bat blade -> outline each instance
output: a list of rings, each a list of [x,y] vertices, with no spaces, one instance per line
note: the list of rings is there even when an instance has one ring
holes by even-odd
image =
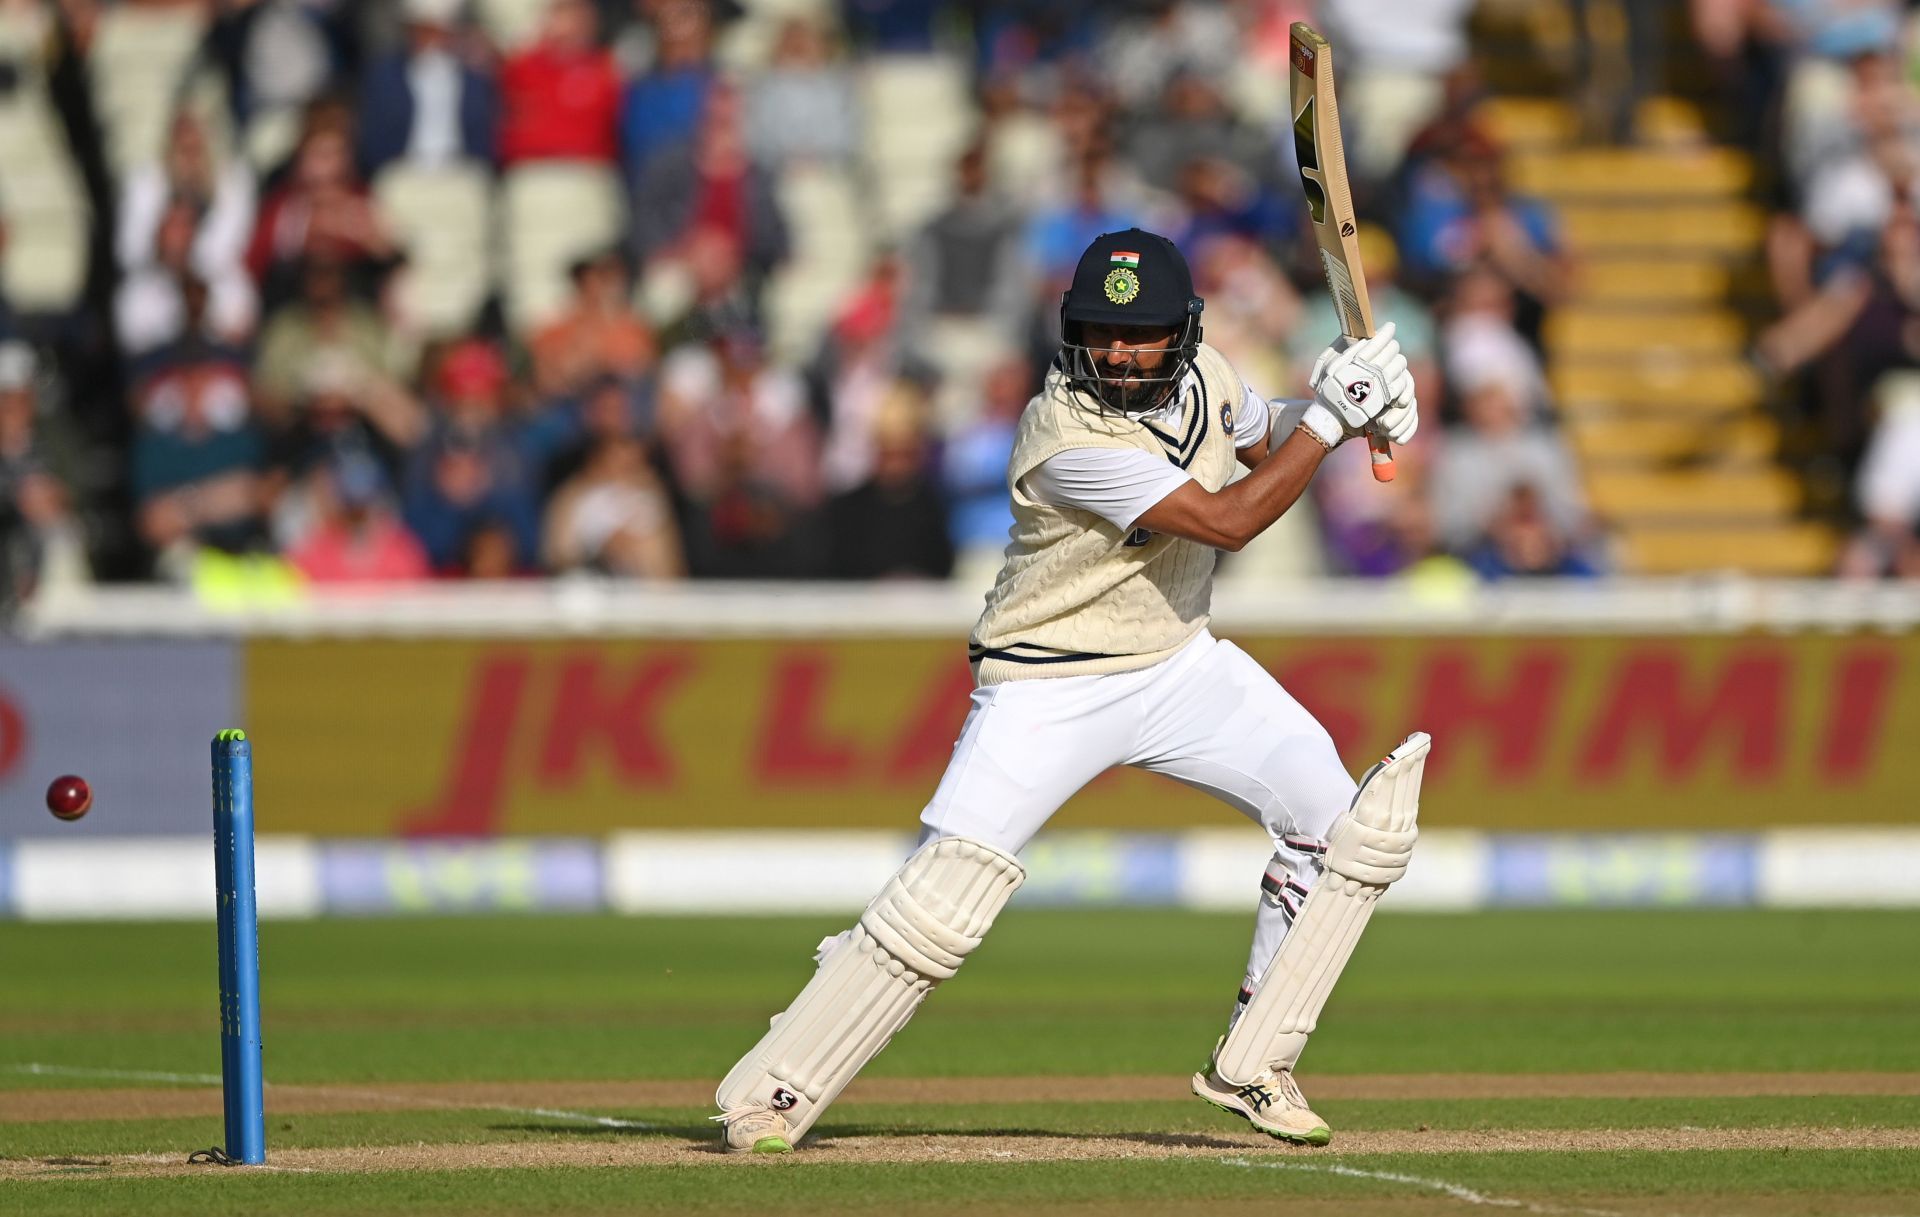
[[[1346,165],[1334,85],[1332,48],[1325,38],[1303,21],[1291,25],[1289,88],[1296,153],[1314,235],[1329,288],[1344,334],[1351,339],[1371,338],[1375,329],[1359,251],[1357,222]],[[1390,445],[1383,436],[1368,434],[1371,464],[1376,481],[1386,482],[1394,479],[1395,467]]]

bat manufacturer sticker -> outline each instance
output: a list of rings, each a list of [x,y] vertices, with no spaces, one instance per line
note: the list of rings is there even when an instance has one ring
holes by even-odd
[[[1290,46],[1290,58],[1293,68],[1309,78],[1314,77],[1316,55],[1314,49],[1297,39],[1293,39]]]

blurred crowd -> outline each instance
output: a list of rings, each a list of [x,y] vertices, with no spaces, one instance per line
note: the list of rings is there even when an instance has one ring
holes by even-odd
[[[1778,318],[1760,332],[1754,351],[1757,364],[1786,390],[1816,458],[1815,471],[1835,498],[1845,498],[1859,524],[1842,560],[1842,574],[1920,576],[1920,87],[1920,41],[1911,6],[1886,0],[1775,0],[1771,3],[1697,0],[1698,26],[1773,185],[1766,253],[1767,281]]]
[[[216,557],[257,558],[323,583],[592,573],[638,578],[989,578],[1010,524],[1004,478],[1014,425],[1058,344],[1056,302],[1080,249],[1097,233],[1139,224],[1175,238],[1207,299],[1206,334],[1265,395],[1300,396],[1312,357],[1338,330],[1308,237],[1285,100],[1289,21],[1313,19],[1335,39],[1376,315],[1397,321],[1429,418],[1393,494],[1375,489],[1360,451],[1331,461],[1285,544],[1232,557],[1227,572],[1388,574],[1433,565],[1486,577],[1597,572],[1605,556],[1553,417],[1540,335],[1572,272],[1552,210],[1507,188],[1500,149],[1481,121],[1467,34],[1472,0],[970,0],[866,0],[740,7],[725,0],[0,0],[0,52],[33,71],[0,63],[0,92],[46,89],[100,226],[82,300],[62,316],[0,306],[0,597],[95,576],[191,580]],[[1868,309],[1901,310],[1920,252],[1905,199],[1914,113],[1901,75],[1898,102],[1864,100],[1889,65],[1841,60],[1858,93],[1794,143],[1812,175],[1841,162],[1882,205],[1836,230],[1806,188],[1798,264],[1783,232],[1776,267],[1787,304],[1846,290]],[[95,36],[119,7],[195,14],[196,45],[164,103],[153,155],[119,166],[105,152]],[[1817,342],[1780,339],[1781,363],[1815,357]],[[1908,438],[1901,504],[1916,504]],[[1910,336],[1891,325],[1889,359]]]

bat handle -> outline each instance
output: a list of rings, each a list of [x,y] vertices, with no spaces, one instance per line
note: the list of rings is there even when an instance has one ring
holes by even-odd
[[[1389,440],[1383,436],[1371,433],[1368,438],[1372,475],[1377,482],[1386,483],[1394,480],[1396,472],[1395,463]]]

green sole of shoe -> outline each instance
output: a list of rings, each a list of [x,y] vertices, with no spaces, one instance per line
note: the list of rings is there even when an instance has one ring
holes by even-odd
[[[1306,1134],[1289,1134],[1262,1128],[1256,1124],[1243,1112],[1202,1095],[1195,1095],[1210,1105],[1223,1112],[1248,1122],[1250,1126],[1274,1139],[1291,1144],[1318,1147],[1329,1145],[1332,1137],[1330,1130],[1319,1130]]]

